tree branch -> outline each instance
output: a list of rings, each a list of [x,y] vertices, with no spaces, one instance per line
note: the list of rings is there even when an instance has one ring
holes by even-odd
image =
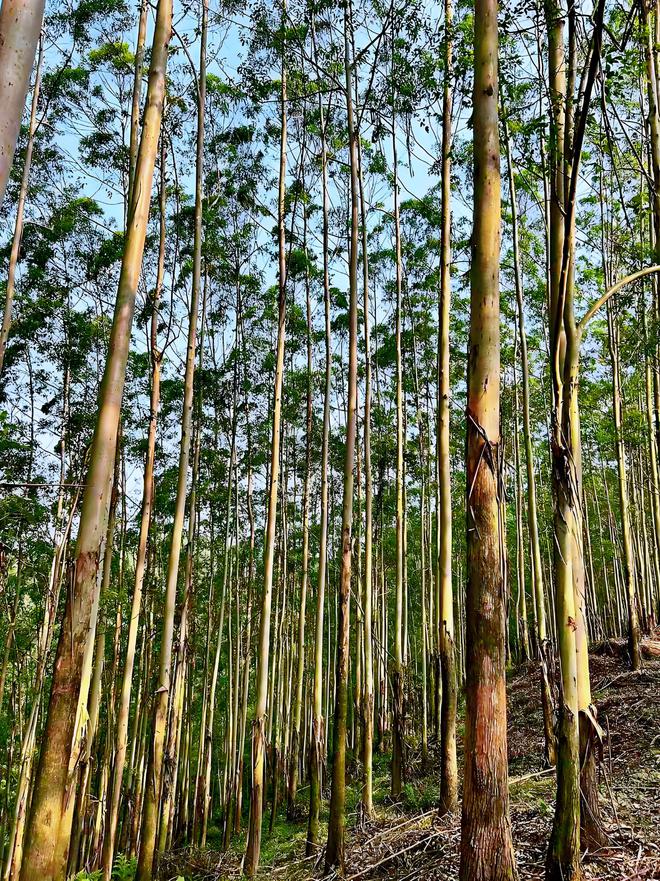
[[[641,278],[654,273],[660,273],[660,265],[654,265],[637,271],[625,277],[608,289],[588,310],[579,323],[577,329],[580,336],[584,333],[587,325],[591,319],[606,302],[623,287]]]

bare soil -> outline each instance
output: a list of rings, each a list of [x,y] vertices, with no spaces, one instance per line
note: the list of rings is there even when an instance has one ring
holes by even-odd
[[[590,660],[593,695],[604,734],[600,772],[602,816],[609,842],[601,851],[585,854],[585,876],[592,881],[643,881],[660,877],[660,659],[645,660],[641,673],[629,672],[624,659],[613,654],[594,654]],[[436,782],[434,776],[422,773],[419,757],[413,754],[405,801],[394,805],[381,798],[375,821],[357,826],[357,811],[349,814],[345,876],[348,881],[367,881],[386,878],[403,881],[454,881],[458,878],[460,838],[460,816],[438,817],[431,798]],[[554,808],[554,774],[543,767],[543,741],[539,676],[531,663],[509,675],[508,727],[511,812],[513,838],[521,881],[542,879]],[[274,881],[302,881],[323,876],[323,852],[311,859],[304,859],[305,818],[301,817],[299,822],[276,824],[270,848],[266,821],[264,825],[265,858],[259,876]],[[215,879],[238,877],[240,870],[241,842],[237,841],[234,850],[224,854],[211,850],[170,854],[163,864],[162,878]],[[428,767],[438,767],[432,743]]]

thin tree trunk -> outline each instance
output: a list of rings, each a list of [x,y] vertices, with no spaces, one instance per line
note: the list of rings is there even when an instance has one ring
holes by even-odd
[[[156,846],[159,800],[161,786],[168,711],[168,702],[174,699],[171,689],[171,666],[176,594],[186,503],[192,427],[195,362],[201,276],[203,157],[206,69],[206,31],[205,24],[208,7],[206,1],[202,6],[203,38],[201,42],[198,90],[198,108],[193,272],[184,380],[184,395],[182,411],[177,488],[165,589],[158,681],[154,702],[152,737],[150,748],[136,877],[136,881],[150,881],[154,868],[154,853]]]
[[[312,329],[311,288],[308,269],[305,270],[306,311],[307,331],[306,339],[307,349],[306,429],[305,434],[306,440],[305,471],[302,506],[302,570],[298,627],[296,686],[292,739],[292,746],[289,761],[289,770],[287,812],[289,817],[293,817],[298,781],[299,749],[303,691],[306,609],[309,574],[309,521],[311,466],[312,404]],[[307,216],[305,211],[304,220],[303,247],[307,250]]]
[[[524,533],[522,513],[523,501],[520,456],[519,427],[519,416],[520,402],[518,388],[517,370],[515,363],[516,354],[514,350],[514,450],[515,492],[516,546],[516,576],[518,593],[516,607],[516,613],[520,627],[519,658],[526,662],[530,658],[525,583]]]
[[[503,127],[506,151],[512,221],[512,234],[518,326],[521,358],[523,421],[527,484],[527,513],[530,548],[532,583],[536,609],[537,640],[541,675],[541,698],[544,726],[545,760],[548,767],[556,763],[556,746],[554,728],[554,711],[549,672],[551,661],[551,645],[547,635],[544,588],[538,525],[535,472],[530,411],[529,362],[524,315],[523,286],[519,241],[518,214],[514,172],[507,123]]]
[[[255,710],[252,731],[252,777],[249,826],[244,863],[244,874],[253,878],[259,867],[265,777],[266,723],[270,645],[272,590],[280,458],[281,419],[286,317],[286,272],[285,202],[287,157],[287,81],[285,55],[287,49],[283,44],[280,101],[281,127],[280,140],[278,206],[278,322],[273,409],[269,491],[267,521],[264,550],[264,579],[258,647]],[[286,0],[282,0],[282,19],[286,17]]]
[[[393,798],[399,798],[405,777],[405,749],[404,636],[404,554],[405,532],[404,489],[404,423],[402,345],[401,339],[402,327],[402,266],[396,133],[395,117],[393,112],[392,120],[393,185],[395,242],[396,296],[395,340],[396,344],[396,563],[394,641],[394,657],[392,675],[393,715],[393,741],[391,771],[391,794]]]
[[[349,620],[352,559],[352,541],[354,478],[353,474],[357,426],[357,274],[359,219],[358,208],[359,191],[358,180],[357,133],[354,123],[352,91],[353,71],[349,51],[350,13],[347,5],[344,10],[344,37],[345,93],[347,112],[350,176],[349,310],[348,407],[347,411],[341,542],[341,571],[337,631],[336,692],[333,733],[334,740],[331,796],[325,864],[326,874],[334,870],[343,873],[344,855],[346,782],[345,778],[350,624]]]
[[[222,593],[216,647],[208,700],[209,704],[206,723],[203,772],[203,776],[199,790],[199,804],[201,811],[200,846],[205,847],[211,803],[211,785],[215,707],[215,701],[224,628],[225,610],[229,580],[229,560],[230,538],[229,528],[231,509],[231,490],[236,470],[236,445],[237,407],[233,406],[227,496],[227,503],[225,515],[225,533]],[[236,391],[236,373],[237,367],[235,363],[234,370],[234,395]]]
[[[373,613],[372,609],[373,593],[372,575],[373,571],[373,497],[371,451],[371,408],[372,404],[371,375],[371,344],[369,292],[368,236],[361,145],[358,138],[358,164],[363,282],[363,311],[365,358],[364,365],[365,376],[364,399],[364,445],[365,503],[364,573],[362,604],[363,608],[364,677],[364,691],[362,700],[363,722],[363,736],[362,751],[363,775],[361,801],[364,816],[370,819],[373,815],[373,751],[374,717],[373,628]]]
[[[102,861],[103,881],[110,881],[115,851],[115,843],[121,797],[122,781],[126,758],[133,670],[139,629],[148,541],[153,503],[155,450],[160,391],[161,355],[157,348],[157,335],[160,299],[163,285],[165,262],[166,220],[165,139],[161,139],[160,168],[160,192],[159,207],[160,215],[158,268],[152,304],[150,335],[151,381],[149,423],[144,471],[140,528],[135,569],[133,592],[116,732],[116,749],[104,839]]]
[[[321,798],[321,779],[325,747],[325,725],[323,715],[323,659],[325,588],[327,576],[329,451],[331,389],[332,371],[329,260],[329,211],[326,127],[322,95],[319,93],[319,113],[320,123],[323,237],[323,278],[325,333],[325,372],[323,426],[321,458],[321,496],[318,573],[315,624],[313,695],[312,700],[312,728],[309,754],[310,802],[306,852],[309,857],[319,843],[319,822]],[[312,20],[312,40],[316,56],[316,47],[314,26]]]
[[[137,161],[140,124],[140,109],[143,71],[145,50],[148,5],[146,0],[140,0],[140,16],[139,16],[134,65],[134,76],[131,109],[129,153],[128,203],[131,201]]]
[[[607,305],[608,329],[608,337],[612,370],[613,407],[617,461],[618,483],[622,538],[624,583],[626,594],[628,614],[628,647],[631,666],[633,670],[639,670],[641,665],[640,640],[640,633],[637,604],[637,594],[634,577],[634,568],[625,451],[622,433],[622,410],[620,364],[618,340],[618,329],[611,301]]]
[[[452,518],[450,442],[450,340],[449,336],[451,289],[451,146],[453,54],[453,0],[445,0],[445,74],[443,90],[442,158],[441,270],[438,327],[438,404],[437,408],[438,530],[437,601],[439,666],[436,670],[436,701],[439,705],[441,762],[440,795],[440,813],[447,813],[456,810],[458,797],[458,775],[456,751],[456,729],[457,695],[452,572]]]

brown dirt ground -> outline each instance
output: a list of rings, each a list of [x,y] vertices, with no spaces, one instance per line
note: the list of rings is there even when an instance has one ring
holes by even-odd
[[[591,881],[641,881],[660,877],[660,660],[645,661],[641,673],[630,672],[621,658],[594,654],[591,659],[591,680],[599,721],[605,733],[600,774],[602,814],[610,844],[599,852],[585,855],[585,877]],[[435,810],[409,811],[393,806],[379,811],[378,819],[359,829],[349,821],[345,873],[346,881],[367,881],[386,878],[401,881],[455,881],[459,875],[460,817],[438,818]],[[543,772],[543,742],[538,673],[531,663],[509,676],[508,734],[512,830],[520,881],[543,879],[545,857],[554,809],[554,777],[551,772],[515,781],[519,778]],[[240,870],[237,854],[203,853],[166,861],[162,878],[177,878],[176,871],[187,879],[234,878]],[[321,876],[322,860],[302,860],[297,857],[305,847],[297,847],[261,870],[259,876],[274,881],[301,881]],[[410,785],[422,789],[429,779],[419,775]]]

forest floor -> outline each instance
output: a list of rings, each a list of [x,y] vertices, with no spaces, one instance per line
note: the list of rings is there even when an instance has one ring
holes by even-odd
[[[605,732],[600,778],[602,812],[609,844],[597,853],[586,853],[585,868],[587,879],[629,879],[633,881],[660,878],[660,660],[645,661],[642,672],[631,673],[621,658],[595,654],[591,660],[593,696],[598,708],[598,720]],[[439,819],[434,807],[438,798],[437,774],[422,774],[418,755],[411,756],[411,772],[401,800],[394,805],[389,797],[389,756],[374,755],[374,780],[375,820],[365,825],[357,826],[358,785],[347,789],[348,822],[345,876],[348,881],[390,878],[399,881],[454,881],[458,876],[460,837],[460,815]],[[538,674],[531,663],[508,673],[508,736],[511,812],[514,843],[521,881],[543,878],[545,856],[553,818],[555,787],[554,774],[543,771],[543,735]],[[264,820],[260,877],[276,881],[302,881],[322,876],[324,854],[305,860],[306,817],[303,805],[307,792],[301,792],[300,820],[287,822],[283,808],[269,834],[267,816]],[[162,881],[182,876],[188,881],[219,881],[239,876],[244,837],[237,838],[227,854],[213,849],[215,842],[211,833],[208,851],[170,853],[162,864]],[[435,754],[430,753],[428,767],[438,768]]]

